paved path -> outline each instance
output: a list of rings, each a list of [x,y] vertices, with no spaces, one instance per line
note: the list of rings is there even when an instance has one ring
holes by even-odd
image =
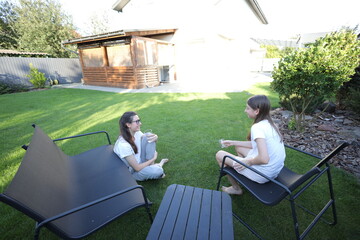
[[[263,82],[271,82],[272,78],[268,74],[256,73],[250,73],[247,78],[247,80],[243,80],[240,82],[236,82],[224,81],[215,83],[203,84],[196,85],[195,83],[189,83],[177,81],[170,83],[165,83],[160,86],[148,88],[140,89],[129,89],[110,87],[106,87],[85,85],[80,83],[55,85],[53,88],[72,88],[94,90],[121,93],[179,93],[202,92],[239,92],[243,91],[247,89],[252,85],[256,83]]]

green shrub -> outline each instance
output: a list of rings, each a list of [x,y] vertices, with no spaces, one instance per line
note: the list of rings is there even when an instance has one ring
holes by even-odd
[[[360,88],[356,89],[350,89],[348,96],[349,96],[346,104],[349,108],[356,112],[360,114]]]
[[[340,108],[349,108],[355,111],[356,112],[360,113],[360,67],[359,65],[356,69],[356,73],[352,76],[350,81],[346,82],[339,90],[337,94],[337,98]]]
[[[360,63],[359,54],[360,56],[360,42],[353,30],[343,29],[343,30],[329,34],[323,38],[318,39],[315,43],[307,45],[307,48],[290,53],[280,60],[278,66],[274,70],[272,75],[274,80],[270,85],[279,95],[280,100],[288,105],[294,113],[294,117],[296,122],[296,130],[302,130],[305,123],[305,113],[312,107],[323,100],[333,98],[343,83],[349,81],[351,76],[355,73],[355,69]]]
[[[5,94],[20,92],[24,92],[30,90],[26,87],[21,85],[16,84],[0,83],[0,95]]]
[[[44,88],[45,86],[46,79],[45,74],[41,72],[30,63],[29,65],[30,67],[30,73],[27,75],[25,75],[31,79],[29,81],[35,86],[33,87],[40,88]]]
[[[292,51],[293,51],[293,48],[289,47],[285,47],[284,49],[281,49],[276,46],[272,45],[261,45],[261,48],[265,48],[266,49],[266,53],[265,58],[280,58],[285,55],[286,55]]]
[[[293,116],[289,121],[288,124],[288,129],[292,130],[296,130],[296,122]]]
[[[302,103],[303,103],[302,99],[296,96],[291,96],[289,100],[285,98],[280,98],[279,104],[286,109],[292,110],[298,113],[301,113],[303,109]],[[324,97],[320,96],[316,97],[314,97],[314,99],[310,102],[308,106],[304,111],[304,113],[309,114],[313,113],[319,106],[320,105],[325,101]]]

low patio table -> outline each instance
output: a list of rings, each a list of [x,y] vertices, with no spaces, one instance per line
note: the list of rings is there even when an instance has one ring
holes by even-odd
[[[234,239],[232,211],[232,205],[230,196],[226,193],[218,191],[174,184],[168,187],[160,205],[153,223],[147,237],[148,240],[159,239],[212,239],[216,240],[223,239],[229,240]]]

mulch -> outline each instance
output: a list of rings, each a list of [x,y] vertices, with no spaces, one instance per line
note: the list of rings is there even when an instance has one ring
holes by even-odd
[[[340,168],[356,176],[360,181],[360,116],[351,111],[337,110],[333,113],[321,113],[317,118],[315,114],[306,116],[308,120],[303,132],[299,132],[288,128],[288,123],[292,116],[292,112],[279,108],[272,111],[272,117],[274,121],[278,126],[283,135],[285,143],[300,149],[304,151],[309,152],[318,156],[324,157],[328,154],[337,146],[344,141],[348,142],[350,145],[344,149],[337,155],[330,160],[330,163],[334,165],[335,167]]]

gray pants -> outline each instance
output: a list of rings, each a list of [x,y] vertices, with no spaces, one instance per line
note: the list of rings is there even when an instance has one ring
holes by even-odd
[[[147,139],[146,135],[143,135],[141,141],[141,153],[140,157],[141,161],[140,163],[146,162],[147,161],[153,158],[156,150],[156,142],[148,142]]]
[[[156,179],[161,178],[164,173],[164,171],[162,167],[161,168],[158,164],[154,164],[144,168],[140,171],[139,172],[135,172],[132,174],[134,178],[138,181],[144,181],[150,179]],[[142,137],[141,144],[141,152],[140,157],[141,163],[145,162],[153,158],[156,150],[156,142],[147,143],[147,139],[145,135]]]

